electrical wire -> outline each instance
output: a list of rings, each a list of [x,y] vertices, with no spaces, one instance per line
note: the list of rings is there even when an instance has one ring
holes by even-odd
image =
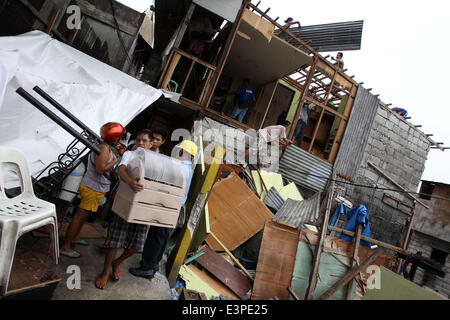
[[[380,187],[376,185],[366,185],[349,182],[344,181],[340,180],[334,180],[327,177],[312,174],[295,168],[289,167],[288,169],[302,174],[307,175],[321,179],[327,180],[329,182],[334,182],[336,183],[349,185],[358,187],[367,188],[373,189],[376,186],[377,190],[384,191],[390,191],[399,193],[412,194],[434,198],[447,201],[450,201],[450,198],[447,198],[429,194],[416,192],[412,191],[394,189],[390,188],[386,188]]]

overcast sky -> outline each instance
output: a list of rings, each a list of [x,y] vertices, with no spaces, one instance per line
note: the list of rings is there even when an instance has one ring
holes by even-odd
[[[445,0],[418,1],[414,0],[384,0],[372,1],[350,0],[324,0],[320,1],[290,0],[262,0],[259,7],[265,11],[270,6],[269,15],[273,18],[280,17],[279,21],[283,21],[288,17],[292,17],[303,25],[308,25],[359,20],[364,20],[361,50],[344,52],[345,67],[348,75],[355,75],[355,81],[364,82],[364,87],[373,88],[372,93],[380,95],[380,99],[385,103],[392,103],[392,107],[406,108],[414,125],[422,125],[422,130],[428,134],[434,134],[433,139],[450,147],[450,101],[447,97],[450,87],[450,40],[448,36],[450,29],[450,20],[448,16],[450,9],[450,2]],[[450,183],[450,151],[430,150],[422,179]],[[150,6],[153,0],[121,0],[121,2],[141,12]],[[251,1],[256,4],[258,0]]]

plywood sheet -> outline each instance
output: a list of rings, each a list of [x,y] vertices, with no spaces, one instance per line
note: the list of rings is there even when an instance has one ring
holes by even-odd
[[[259,255],[257,267],[251,300],[267,299],[276,296],[280,299],[289,299],[289,294],[287,289],[291,284],[291,280],[293,276],[299,241],[314,246],[318,244],[319,234],[309,230],[301,228],[295,229],[285,225],[280,224],[274,221],[268,221],[265,226],[264,233]],[[353,249],[353,243],[327,236],[324,242],[324,250],[325,254],[329,259],[325,258],[329,265],[325,269],[335,268],[338,269],[345,265],[340,260],[345,263],[352,257]],[[380,254],[376,258],[373,264],[376,265],[391,268],[394,261],[394,256],[387,254]],[[373,253],[373,250],[363,247],[359,247],[358,260],[362,261]],[[367,281],[369,274],[362,272],[362,281]],[[355,299],[362,295],[360,288],[358,286]],[[329,273],[332,277],[337,275]],[[337,260],[333,255],[338,256]],[[303,274],[303,279],[307,276]],[[300,300],[304,297],[300,295]],[[337,266],[329,266],[334,264]]]
[[[271,36],[273,26],[267,24],[267,28],[261,24],[268,23],[263,18],[257,26],[259,18],[256,14],[249,12],[247,17],[241,23],[238,30],[249,37],[243,37],[237,36],[231,49],[230,54],[224,69],[224,74],[240,78],[244,78],[248,77],[251,81],[251,86],[256,87],[275,81],[296,69],[306,64],[310,65],[312,62],[312,57],[283,40],[278,37]]]
[[[207,270],[238,296],[243,297],[252,289],[252,285],[249,279],[247,278],[225,259],[220,255],[207,246],[204,246],[198,250],[204,250],[206,253],[196,259],[196,262],[200,264],[204,268]]]
[[[290,285],[295,262],[298,243],[298,230],[279,224],[273,221],[269,221],[265,224],[263,237],[260,250],[251,299],[254,300],[260,300],[272,298],[276,296],[281,300],[289,300],[289,293],[287,289]]]
[[[228,177],[216,183],[211,192],[208,201],[210,224],[210,230],[230,251],[235,249],[249,239],[263,228],[266,221],[271,219],[273,215],[260,199],[255,195],[239,177],[231,173]],[[207,244],[215,251],[223,251],[223,248],[209,235],[206,239]]]
[[[245,9],[243,13],[242,19],[251,26],[255,29],[259,31],[267,40],[269,43],[271,39],[275,28],[275,25],[270,22],[262,17],[254,13],[247,9]]]

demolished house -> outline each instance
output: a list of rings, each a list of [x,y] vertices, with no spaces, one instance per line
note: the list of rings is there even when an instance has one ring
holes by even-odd
[[[409,279],[423,286],[428,283],[423,274],[442,284],[431,286],[440,293],[448,295],[448,276],[445,269],[448,244],[444,229],[437,231],[425,223],[418,224],[417,219],[440,219],[433,206],[416,193],[430,149],[446,149],[386,104],[322,55],[318,51],[359,49],[363,22],[286,29],[257,5],[244,1],[155,1],[154,12],[126,17],[127,8],[115,2],[116,12],[106,5],[98,5],[91,1],[47,1],[32,5],[32,1],[20,0],[22,8],[37,21],[29,28],[47,31],[66,44],[156,87],[151,100],[139,100],[137,96],[152,87],[140,87],[129,79],[119,82],[133,84],[140,107],[123,121],[131,134],[142,128],[160,126],[171,132],[181,127],[192,134],[200,152],[188,198],[175,243],[167,253],[166,275],[174,295],[180,299],[233,299],[248,300],[377,299],[373,292],[375,273],[382,283],[395,283],[413,292],[409,298],[440,299],[397,274],[418,267],[418,275]],[[302,110],[306,104],[313,106],[302,141],[291,143],[281,151],[276,170],[268,170],[252,164],[241,164],[239,151],[253,143],[254,132],[283,120],[291,122],[286,135],[291,140]],[[241,122],[230,117],[234,106],[233,94],[245,78],[249,78],[257,99]],[[58,6],[64,11],[71,4],[79,5],[84,16],[81,31],[62,30],[66,17],[57,19]],[[353,33],[350,38],[343,36],[333,42],[314,43],[321,35],[345,27]],[[86,115],[79,119],[92,129],[97,128],[104,118],[95,123]],[[71,140],[67,138],[52,152],[55,157]],[[163,147],[167,155],[178,140],[177,136]],[[102,54],[87,51],[86,47],[110,48]],[[41,87],[52,95],[61,93],[42,82]],[[341,216],[362,206],[361,210],[346,218]],[[428,240],[434,249],[431,254],[424,247]],[[389,288],[381,293],[381,298],[391,297]],[[30,30],[14,30],[7,35],[15,35]],[[360,224],[348,222],[359,217]],[[153,36],[142,30],[155,30]],[[46,166],[39,164],[34,172]]]

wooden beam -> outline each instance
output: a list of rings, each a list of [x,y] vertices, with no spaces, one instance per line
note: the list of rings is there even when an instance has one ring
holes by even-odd
[[[370,256],[363,261],[359,266],[355,266],[352,268],[350,270],[345,276],[338,281],[332,286],[323,294],[317,299],[319,300],[326,300],[328,299],[354,278],[357,274],[363,270],[368,266],[374,261],[375,261],[377,255],[381,253],[384,250],[381,248],[377,248],[377,250]]]
[[[207,63],[200,59],[188,53],[176,48],[172,49],[177,53],[204,66],[207,67],[207,68],[215,71],[216,69],[216,67],[208,63]]]
[[[175,41],[173,45],[174,48],[179,48],[180,44],[192,17],[194,10],[196,6],[194,3],[191,3],[187,12],[186,15],[181,23],[182,23],[181,27],[180,27],[179,31],[176,35]]]
[[[360,222],[357,226],[356,231],[356,236],[354,239],[354,249],[351,264],[352,268],[356,266],[358,262],[357,263],[358,255],[358,251],[360,243],[361,235],[363,226]],[[347,287],[346,298],[346,300],[350,300],[351,298],[352,289],[352,285],[351,281]]]
[[[51,32],[58,17],[61,10],[61,8],[57,7],[53,10],[52,16],[50,20],[50,22],[45,32],[48,34]]]
[[[240,25],[243,18],[243,14],[249,0],[244,0],[238,13],[236,17],[235,23],[233,25],[224,47],[224,52],[220,58],[217,64],[217,68],[214,73],[206,84],[203,90],[206,92],[204,96],[204,101],[199,101],[202,106],[203,110],[208,107],[214,94],[215,89],[218,83],[220,77],[225,65],[234,42]]]
[[[196,61],[192,60],[190,67],[186,75],[185,81],[184,82],[181,88],[180,93],[182,95],[184,91],[186,85],[188,81],[192,71],[195,64],[195,62]]]
[[[33,15],[47,27],[50,25],[48,21],[42,17],[40,13],[35,9],[33,5],[32,5],[26,0],[18,0],[29,10],[30,10]],[[64,42],[67,42],[67,40],[59,31],[51,29],[58,38]]]
[[[242,265],[226,247],[214,234],[212,231],[210,234],[214,239],[224,250],[232,260],[233,262],[237,264],[242,271],[246,274],[251,281],[254,281],[254,279],[248,271]]]
[[[430,209],[430,207],[428,206],[423,202],[417,198],[415,197],[410,193],[403,187],[385,173],[379,168],[375,165],[369,161],[368,164],[370,166],[373,168],[380,174],[396,186],[402,190],[406,192],[409,197],[415,200],[423,206],[428,209]]]
[[[392,251],[396,252],[398,256],[404,259],[414,255],[412,252],[403,249],[381,241],[363,236],[361,236],[361,240],[364,240],[371,243],[371,244],[379,246]],[[442,277],[445,276],[445,272],[443,272],[441,266],[437,265],[435,261],[429,258],[422,256],[419,266],[436,274]],[[353,237],[355,236],[355,232],[350,231],[335,227],[329,226],[328,227],[329,230],[333,231]]]
[[[202,178],[201,188],[192,207],[188,218],[183,227],[177,240],[176,246],[172,251],[167,261],[166,266],[167,276],[170,287],[174,286],[179,273],[180,269],[184,262],[192,241],[193,236],[196,230],[202,213],[209,197],[209,195],[217,176],[225,155],[225,150],[219,146],[215,147],[212,161],[208,169]]]
[[[306,96],[306,92],[308,89],[312,79],[315,71],[315,67],[317,60],[317,58],[315,58],[312,63],[310,68],[307,74],[306,80],[301,90],[301,93],[299,99],[299,103],[297,107],[296,113],[291,127],[295,129],[291,130],[288,137],[289,140],[292,140],[294,132],[296,127],[299,120],[301,111],[305,102]]]
[[[292,289],[293,288],[289,287],[287,289],[292,296],[293,296],[295,300],[300,300],[299,298]]]
[[[309,280],[309,285],[306,291],[305,296],[305,300],[312,300],[314,296],[314,293],[317,283],[319,271],[321,257],[328,228],[331,207],[334,195],[335,174],[333,174],[333,180],[329,189],[328,190],[328,195],[327,204],[323,221],[318,245],[315,248],[313,264],[310,275]]]

